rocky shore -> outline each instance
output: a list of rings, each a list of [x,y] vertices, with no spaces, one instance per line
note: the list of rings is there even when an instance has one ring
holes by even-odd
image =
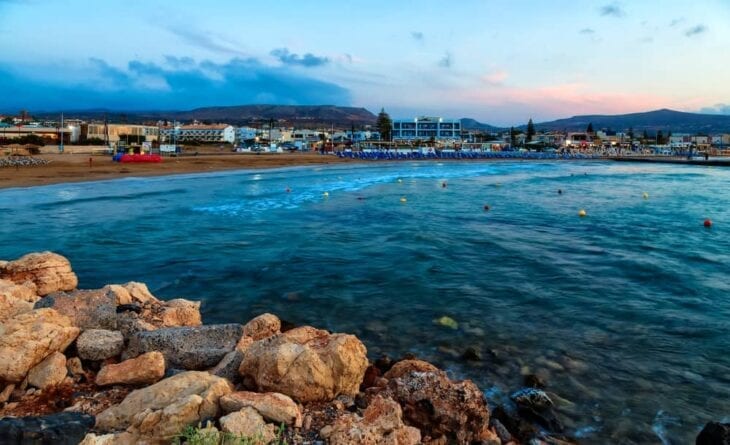
[[[535,385],[515,390],[509,403],[490,408],[482,391],[471,380],[457,381],[433,365],[410,356],[396,361],[384,356],[369,360],[365,345],[353,335],[334,333],[308,326],[293,327],[268,312],[240,324],[202,325],[199,303],[183,299],[159,300],[141,283],[113,284],[94,290],[77,290],[78,280],[66,258],[50,252],[28,254],[14,261],[0,261],[0,444],[39,443],[101,445],[186,443],[191,444],[452,444],[557,444],[576,443],[566,435],[548,394]],[[709,423],[697,439],[698,444],[730,443],[730,424]]]

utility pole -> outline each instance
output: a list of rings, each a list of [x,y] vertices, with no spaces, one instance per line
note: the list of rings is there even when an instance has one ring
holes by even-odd
[[[59,153],[63,153],[64,151],[64,142],[63,138],[64,126],[64,118],[63,113],[61,113],[60,126],[60,136]]]

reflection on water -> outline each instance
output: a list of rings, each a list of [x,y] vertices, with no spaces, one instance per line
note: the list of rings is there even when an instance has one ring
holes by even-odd
[[[205,322],[242,322],[263,311],[275,312],[286,320],[355,333],[367,343],[370,355],[414,353],[447,368],[454,376],[474,378],[495,403],[522,384],[522,374],[538,374],[553,394],[565,425],[584,442],[690,443],[704,422],[727,417],[730,395],[729,280],[730,170],[679,166],[657,166],[599,163],[405,163],[307,168],[136,179],[1,191],[0,258],[12,258],[29,251],[52,249],[70,257],[85,288],[132,280],[146,281],[159,296],[202,299]],[[458,329],[436,325],[433,320],[446,315],[457,321]],[[482,360],[462,361],[465,349],[474,348]],[[701,226],[705,216],[716,222],[710,231]],[[581,207],[589,212],[586,218],[576,216]]]

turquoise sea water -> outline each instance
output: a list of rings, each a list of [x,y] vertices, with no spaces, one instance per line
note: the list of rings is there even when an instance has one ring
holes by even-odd
[[[157,296],[202,299],[205,322],[242,322],[266,310],[292,322],[354,333],[364,340],[373,359],[383,352],[395,357],[409,351],[448,369],[454,376],[473,378],[495,403],[522,385],[521,373],[536,373],[546,379],[548,390],[557,395],[560,415],[570,432],[588,443],[691,443],[704,422],[730,417],[730,170],[682,166],[605,163],[405,163],[234,172],[61,185],[0,191],[0,258],[11,259],[30,251],[53,250],[68,256],[86,289],[133,280],[146,282]],[[467,347],[476,348],[484,360],[464,363],[459,357]],[[459,323],[458,329],[439,326],[433,320],[447,314]],[[701,225],[707,216],[716,223],[709,231]],[[581,207],[589,213],[585,219],[576,216]]]

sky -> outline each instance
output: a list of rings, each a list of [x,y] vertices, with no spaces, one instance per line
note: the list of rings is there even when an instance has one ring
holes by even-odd
[[[0,111],[52,111],[100,108],[115,110],[162,110],[261,103],[309,105],[328,104],[364,107],[376,113],[383,107],[394,119],[428,115],[458,118],[469,117],[495,125],[522,124],[531,118],[538,122],[582,114],[616,114],[664,108],[730,114],[730,46],[730,0],[634,0],[630,1],[554,0],[369,0],[365,1],[331,0],[225,1],[155,0],[0,0]]]

